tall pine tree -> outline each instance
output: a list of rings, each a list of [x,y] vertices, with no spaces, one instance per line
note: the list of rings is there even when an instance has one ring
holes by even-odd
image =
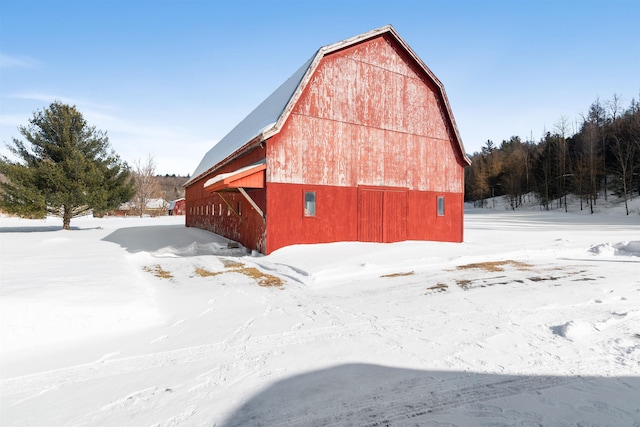
[[[28,125],[19,127],[20,132],[28,143],[15,139],[8,148],[18,160],[13,161],[4,156],[0,160],[0,172],[7,179],[0,184],[0,207],[8,212],[23,216],[40,217],[50,214],[63,218],[63,229],[70,229],[70,222],[72,218],[86,213],[90,210],[104,212],[115,208],[132,197],[134,193],[127,164],[122,162],[110,147],[106,133],[88,125],[77,108],[55,101],[46,109],[35,112]]]

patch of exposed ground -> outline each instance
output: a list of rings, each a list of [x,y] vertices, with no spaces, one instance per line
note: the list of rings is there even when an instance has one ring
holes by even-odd
[[[200,267],[195,269],[195,274],[201,277],[210,277],[229,272],[233,272],[245,275],[255,280],[259,286],[268,287],[278,287],[283,286],[283,282],[279,277],[264,273],[254,267],[248,267],[241,263],[232,260],[228,260],[222,260],[225,270],[221,271],[210,271]]]
[[[574,266],[542,266],[529,264],[521,261],[511,260],[500,260],[466,264],[458,266],[453,270],[447,271],[458,271],[460,276],[454,279],[456,285],[465,290],[501,285],[547,282],[553,283],[553,286],[558,286],[568,281],[593,281],[598,279],[587,275],[587,270],[579,269]],[[447,284],[439,283],[426,289],[429,291],[445,292],[449,289]],[[496,275],[490,273],[505,273]]]
[[[439,283],[435,285],[427,288],[428,291],[439,292],[443,292],[447,291],[448,287],[449,286],[443,283]]]
[[[225,273],[232,272],[242,274],[255,280],[259,286],[268,287],[280,287],[284,285],[283,281],[279,277],[261,272],[261,271],[254,267],[250,267],[238,262],[230,260],[222,260],[224,266],[224,270],[218,271],[211,271],[201,267],[195,268],[194,273],[200,277],[213,277]],[[160,278],[170,279],[174,277],[169,271],[163,270],[160,265],[146,266],[142,269]]]
[[[152,274],[160,278],[169,279],[173,278],[173,276],[169,271],[163,270],[161,266],[158,264],[154,266],[145,266],[144,265],[143,270]]]
[[[478,263],[473,263],[459,266],[455,267],[459,270],[477,269],[486,271],[491,272],[501,272],[505,270],[504,266],[511,266],[516,268],[520,270],[530,270],[533,266],[529,264],[523,262],[512,260],[504,260],[502,261],[490,261]]]
[[[257,281],[259,286],[268,287],[281,287],[283,284],[282,280],[279,277],[264,273],[254,267],[249,267],[243,266],[241,267],[234,268],[229,271],[240,273],[252,278]]]
[[[244,267],[244,264],[240,263],[236,261],[225,259],[223,259],[222,262],[225,268],[230,269],[232,269]]]
[[[386,278],[401,277],[414,275],[416,273],[413,271],[409,271],[411,272],[405,272],[388,274],[380,276],[382,278]]]
[[[213,272],[200,267],[199,267],[195,269],[195,273],[197,276],[204,277],[211,277],[219,275],[225,272],[221,271]]]

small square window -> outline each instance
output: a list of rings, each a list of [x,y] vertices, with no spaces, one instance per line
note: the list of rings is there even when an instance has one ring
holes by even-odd
[[[443,196],[439,196],[437,199],[437,215],[440,216],[444,216],[445,214],[445,201]]]
[[[304,192],[304,216],[316,217],[316,192]]]

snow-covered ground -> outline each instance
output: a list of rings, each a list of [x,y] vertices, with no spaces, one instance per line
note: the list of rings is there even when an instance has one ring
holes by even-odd
[[[330,425],[512,426],[523,425],[640,426],[640,202],[635,198],[630,217],[623,214],[619,205],[592,215],[581,212],[541,212],[537,210],[468,209],[465,219],[465,244],[408,241],[394,244],[344,243],[287,247],[267,256],[248,255],[241,249],[227,249],[227,240],[201,230],[184,227],[184,217],[73,219],[74,231],[62,231],[59,220],[32,221],[0,217],[0,424],[4,426],[105,425],[111,426]]]

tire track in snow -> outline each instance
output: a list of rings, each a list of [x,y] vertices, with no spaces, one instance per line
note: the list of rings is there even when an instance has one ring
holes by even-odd
[[[116,376],[147,370],[211,361],[219,362],[231,353],[248,360],[270,351],[294,345],[314,343],[320,341],[346,338],[378,333],[380,328],[389,331],[402,331],[417,324],[423,324],[430,316],[401,319],[396,318],[379,320],[373,323],[370,320],[311,329],[302,329],[275,334],[259,336],[252,336],[245,333],[254,320],[252,319],[246,322],[227,339],[221,342],[129,357],[103,360],[19,377],[11,378],[0,381],[0,397],[8,396],[39,395],[49,386],[59,388],[91,380]]]
[[[385,405],[376,405],[382,396],[375,396],[370,400],[368,405],[361,405],[358,409],[357,413],[370,413],[369,418],[372,422],[363,425],[370,426],[383,426],[426,415],[457,408],[466,405],[558,387],[573,383],[575,379],[568,377],[552,377],[518,376],[499,377],[488,375],[486,379],[471,383],[466,381],[464,376],[456,378],[447,382],[434,385],[429,383],[420,382],[409,386],[405,389],[403,383],[396,387],[398,397],[392,400]],[[375,413],[371,414],[372,409]]]
[[[253,408],[251,405],[241,408],[234,418],[225,423],[225,427],[245,425],[255,419],[260,419],[261,425],[314,426],[331,426],[356,425],[373,427],[403,424],[422,416],[430,416],[466,405],[470,405],[523,394],[534,394],[542,390],[569,385],[579,380],[571,377],[523,376],[501,376],[460,373],[443,380],[426,376],[418,376],[383,384],[375,392],[350,397],[337,403],[334,399],[315,398],[310,406],[306,401],[303,408],[296,408],[294,401],[286,405],[275,405],[270,402],[258,402]]]

